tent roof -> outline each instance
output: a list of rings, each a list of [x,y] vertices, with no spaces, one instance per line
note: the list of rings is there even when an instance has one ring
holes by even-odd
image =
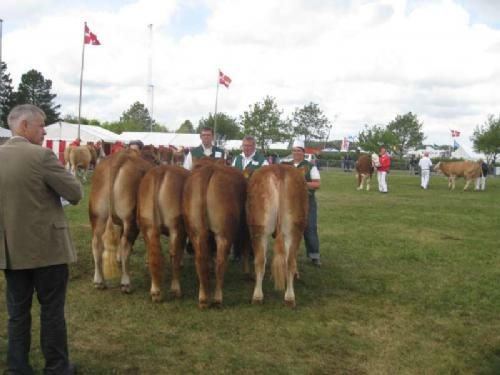
[[[2,127],[0,127],[0,138],[10,138],[12,135],[10,130],[8,129],[6,129]]]
[[[120,139],[124,142],[127,143],[133,140],[140,140],[146,145],[150,144],[156,146],[162,145],[166,146],[170,145],[178,147],[196,147],[201,143],[199,134],[174,133],[152,132],[124,132],[120,135]]]
[[[47,135],[45,137],[46,139],[71,141],[77,138],[78,134],[78,125],[60,121],[45,127]],[[114,142],[119,140],[119,135],[101,127],[90,125],[80,125],[80,137],[83,142],[96,142],[101,140],[105,142]]]

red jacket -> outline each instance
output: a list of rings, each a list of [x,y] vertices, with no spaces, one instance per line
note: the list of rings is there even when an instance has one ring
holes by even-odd
[[[379,161],[380,165],[377,169],[379,171],[384,172],[388,172],[390,168],[391,162],[390,156],[386,153],[385,153],[379,157]]]

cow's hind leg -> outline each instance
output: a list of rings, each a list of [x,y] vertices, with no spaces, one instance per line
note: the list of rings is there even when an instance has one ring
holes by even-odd
[[[299,229],[293,231],[290,246],[287,252],[288,256],[287,262],[286,289],[284,298],[286,306],[294,307],[296,306],[294,288],[294,277],[297,272],[297,256],[303,231]],[[286,241],[285,244],[286,245],[288,241]]]
[[[172,292],[174,296],[178,298],[182,296],[182,292],[180,282],[181,267],[185,244],[186,244],[186,234],[183,228],[181,223],[178,223],[176,229],[171,229],[170,234],[170,244],[169,249],[171,261],[172,273],[172,278],[170,291]]]
[[[252,245],[254,253],[255,275],[255,286],[252,299],[252,304],[262,304],[264,297],[262,286],[262,284],[265,272],[266,260],[267,240],[267,236],[264,232],[264,228],[265,227],[261,226],[251,228],[251,237]]]
[[[221,236],[216,236],[217,249],[216,260],[216,273],[215,271],[216,281],[214,299],[214,304],[222,304],[223,300],[223,290],[224,278],[226,269],[227,261],[227,257],[232,243],[225,238]]]
[[[195,253],[195,261],[199,282],[199,294],[198,298],[199,308],[203,309],[208,307],[209,283],[209,266],[210,258],[208,242],[208,233],[204,233],[202,236],[198,234],[191,237],[192,242]]]
[[[148,262],[151,278],[151,283],[150,294],[153,302],[160,302],[162,298],[161,293],[161,287],[163,280],[164,259],[161,252],[160,233],[158,229],[153,227],[145,228],[143,226],[142,230],[147,251]]]
[[[105,281],[103,275],[103,256],[104,246],[102,237],[106,227],[106,220],[98,219],[93,219],[92,242],[92,249],[94,261],[94,266],[95,266],[93,282],[95,288],[100,289],[106,289]]]
[[[130,261],[129,258],[132,248],[132,246],[139,233],[138,229],[134,222],[131,223],[124,221],[123,232],[120,241],[120,257],[122,269],[121,286],[121,291],[124,293],[131,293],[131,286],[129,270],[129,265]]]

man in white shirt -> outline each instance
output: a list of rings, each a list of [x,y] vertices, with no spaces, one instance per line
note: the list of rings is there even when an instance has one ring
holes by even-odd
[[[430,176],[430,170],[433,164],[429,157],[429,153],[425,151],[423,156],[420,160],[418,164],[421,171],[421,188],[423,189],[427,189],[428,187]]]
[[[203,157],[211,157],[215,159],[225,159],[225,155],[224,150],[212,144],[214,139],[214,133],[212,128],[208,127],[201,128],[200,136],[202,143],[201,145],[191,150],[191,151],[186,157],[183,165],[185,169],[191,170],[195,161]]]

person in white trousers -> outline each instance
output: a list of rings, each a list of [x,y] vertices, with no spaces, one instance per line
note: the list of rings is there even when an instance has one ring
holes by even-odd
[[[433,164],[429,157],[429,153],[428,152],[424,152],[424,156],[420,159],[419,163],[419,167],[421,171],[421,185],[422,189],[427,189],[428,187],[429,182],[430,178],[430,170]]]

